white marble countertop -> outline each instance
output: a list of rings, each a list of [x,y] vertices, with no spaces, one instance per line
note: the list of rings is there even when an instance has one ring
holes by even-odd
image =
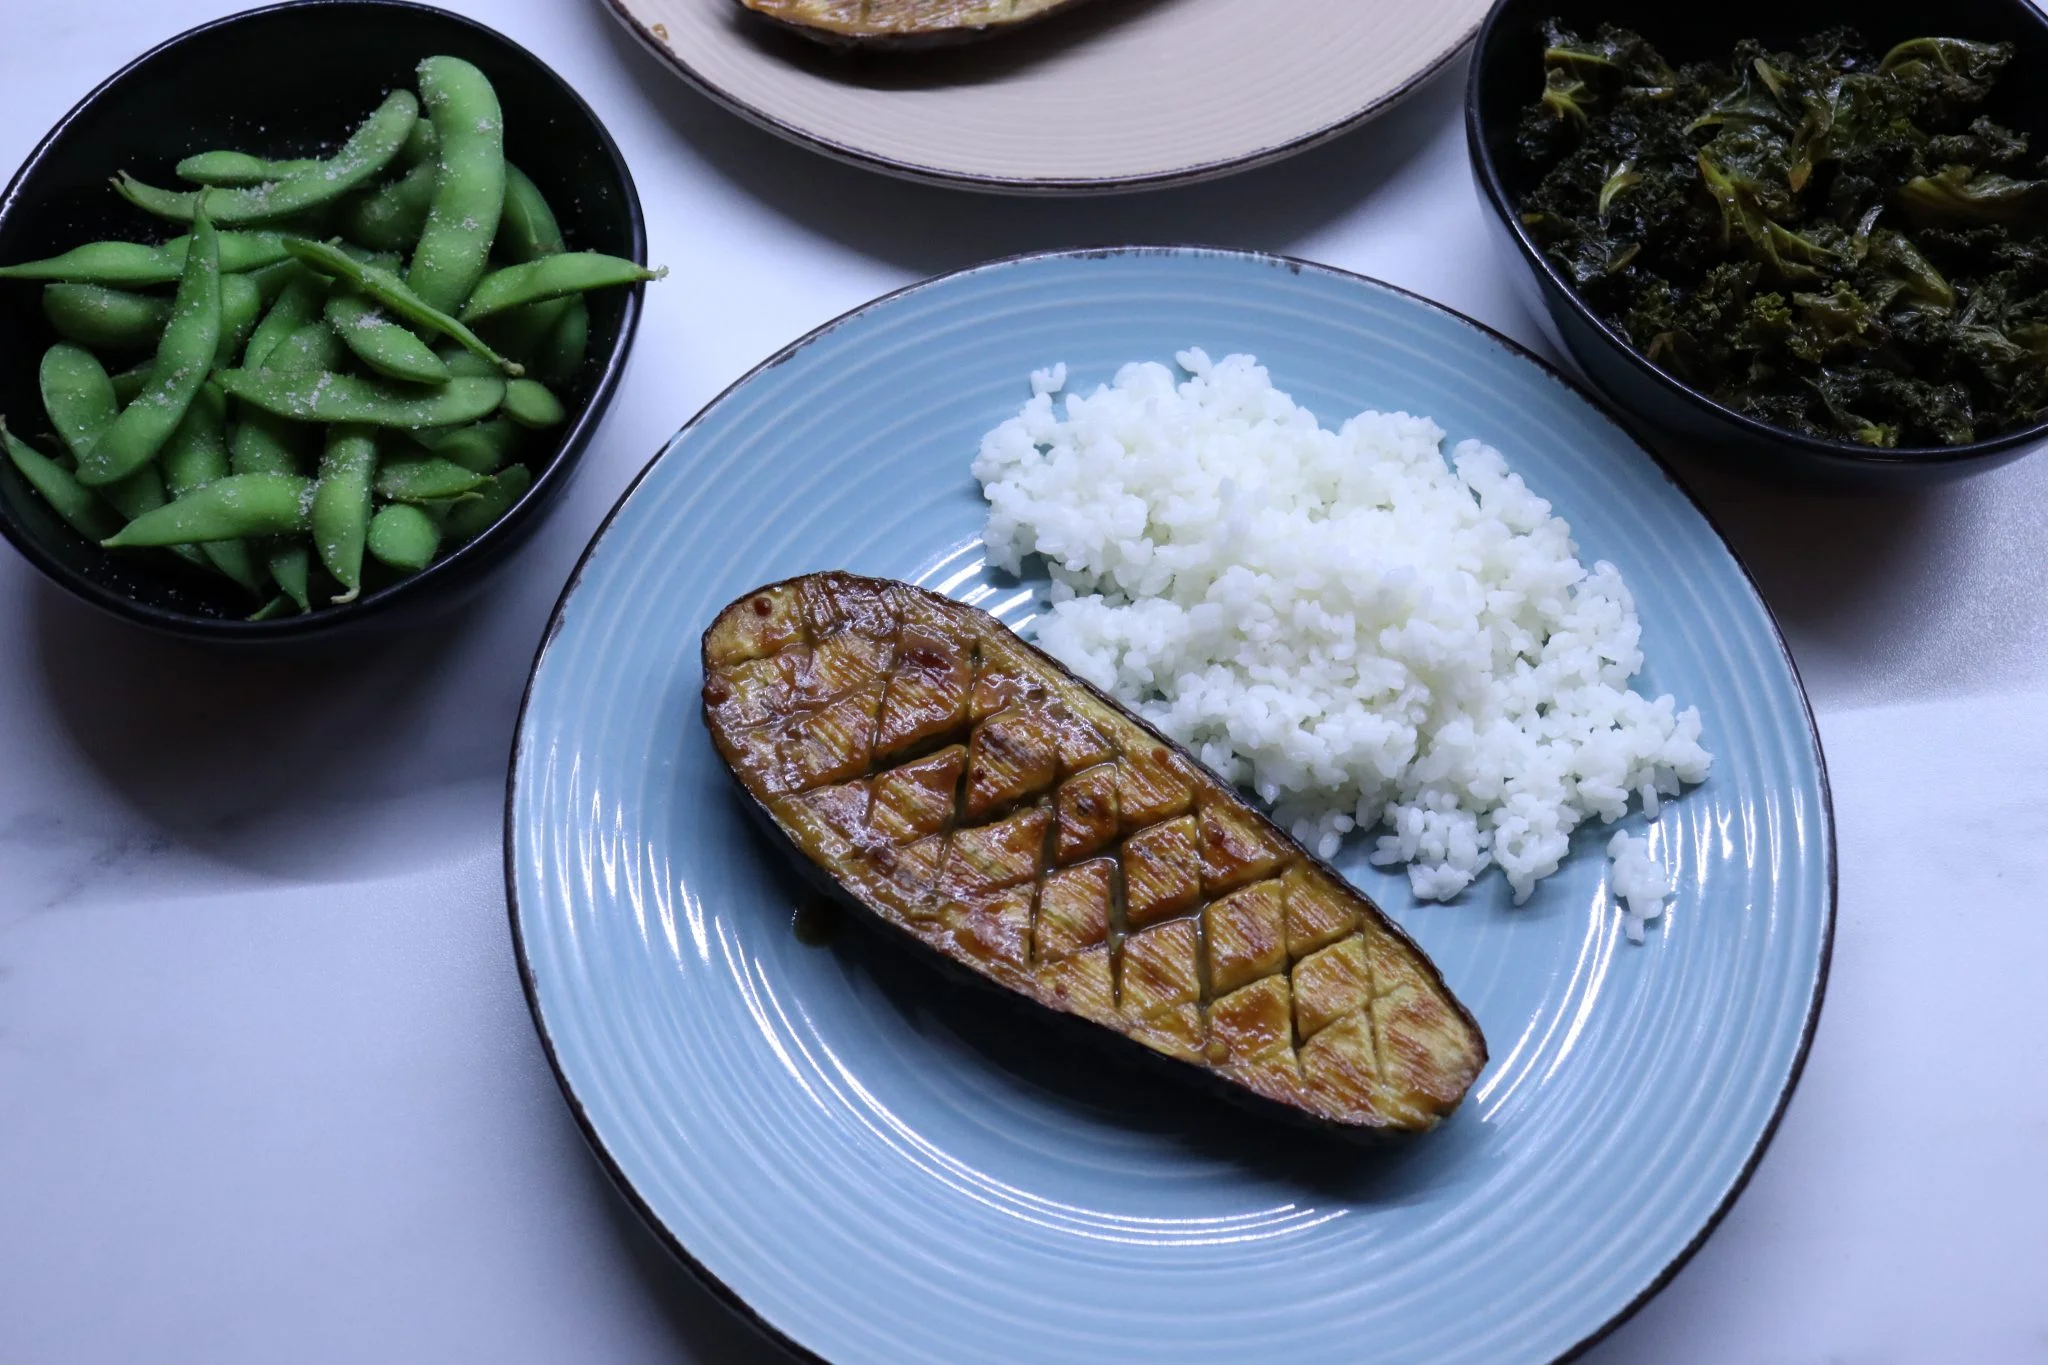
[[[1294,161],[1219,184],[1108,202],[1018,202],[908,186],[818,160],[732,118],[677,83],[591,0],[461,0],[457,4],[536,50],[584,93],[623,145],[646,204],[651,254],[675,273],[651,292],[632,367],[571,495],[485,603],[446,629],[338,667],[223,660],[96,617],[0,550],[0,1229],[0,1358],[9,1361],[764,1361],[779,1357],[667,1258],[589,1159],[539,1049],[513,969],[498,857],[503,768],[520,690],[547,611],[577,554],[627,481],[685,418],[768,352],[864,299],[923,275],[1023,249],[1145,241],[1200,241],[1286,251],[1373,274],[1444,302],[1543,349],[1483,238],[1458,116],[1462,61],[1381,122]],[[1589,1357],[1603,1363],[2048,1361],[2048,904],[2048,462],[2039,454],[1969,483],[1912,495],[1824,500],[1703,476],[1698,490],[1757,573],[1805,672],[1832,770],[1840,837],[1840,923],[1830,992],[1808,1069],[1774,1145],[1729,1219],[1668,1289]],[[0,174],[97,80],[160,39],[233,8],[232,0],[8,0],[0,49]]]

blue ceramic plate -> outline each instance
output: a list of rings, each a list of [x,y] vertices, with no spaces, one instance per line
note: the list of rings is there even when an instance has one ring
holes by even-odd
[[[593,1146],[678,1252],[791,1345],[835,1362],[1103,1361],[1548,1361],[1599,1334],[1668,1279],[1742,1187],[1794,1084],[1822,995],[1833,918],[1833,844],[1822,759],[1797,678],[1765,605],[1713,527],[1646,452],[1587,398],[1514,346],[1454,314],[1374,282],[1293,260],[1164,249],[1028,257],[947,276],[869,305],[778,356],[716,401],[670,444],[618,507],[565,593],[536,665],[516,745],[507,818],[514,922],[536,1021]],[[1674,909],[1638,948],[1619,935],[1597,830],[1522,909],[1494,873],[1453,905],[1420,905],[1352,848],[1342,866],[1418,939],[1486,1029],[1494,1059],[1455,1118],[1404,1149],[1372,1152],[1305,1136],[1071,1047],[954,989],[888,943],[843,923],[825,946],[806,944],[791,920],[811,895],[736,799],[699,721],[699,634],[723,604],[760,583],[830,566],[918,581],[1023,621],[1038,593],[985,572],[977,549],[983,507],[968,467],[980,436],[1028,397],[1028,372],[1063,359],[1080,387],[1108,380],[1120,363],[1192,347],[1254,353],[1328,425],[1368,406],[1430,413],[1451,435],[1491,440],[1575,528],[1584,557],[1616,561],[1639,597],[1650,667],[1637,686],[1699,704],[1716,761],[1711,780],[1669,806],[1651,838],[1680,887]]]

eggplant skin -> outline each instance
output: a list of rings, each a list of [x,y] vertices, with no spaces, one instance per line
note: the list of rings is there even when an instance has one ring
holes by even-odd
[[[714,744],[746,796],[840,895],[949,963],[1009,995],[1146,1048],[1185,1078],[1353,1137],[1425,1132],[1456,1108],[1487,1060],[1484,1036],[1427,958],[1370,900],[1272,824],[1183,750],[980,610],[898,582],[824,572],[758,588],[724,609],[703,636],[703,715]]]
[[[958,45],[996,37],[1079,5],[1084,0],[735,0],[742,8],[807,38],[833,46],[882,50],[899,50]]]

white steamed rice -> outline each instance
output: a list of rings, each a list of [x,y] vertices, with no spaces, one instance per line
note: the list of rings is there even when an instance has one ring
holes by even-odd
[[[1016,572],[1033,552],[1050,566],[1055,606],[1037,627],[1035,642],[1272,805],[1277,818],[1326,858],[1352,830],[1381,827],[1373,862],[1405,865],[1417,897],[1447,900],[1497,863],[1520,903],[1566,857],[1571,831],[1590,816],[1616,821],[1636,795],[1648,806],[1708,774],[1698,712],[1629,689],[1643,661],[1634,600],[1613,564],[1581,565],[1569,529],[1489,445],[1465,440],[1444,458],[1444,432],[1426,417],[1365,411],[1331,432],[1274,386],[1251,356],[1177,355],[1185,380],[1160,363],[1130,364],[1092,395],[1063,395],[1065,366],[1032,375],[1033,399],[985,438],[973,468],[991,507],[985,537],[992,563]],[[1669,885],[1645,851],[1617,839],[1617,895],[1626,870],[1633,931],[1660,910]]]

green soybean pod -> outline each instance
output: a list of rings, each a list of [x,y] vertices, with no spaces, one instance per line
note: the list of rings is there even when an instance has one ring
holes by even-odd
[[[122,196],[145,211],[176,221],[194,221],[201,196],[206,196],[208,216],[220,225],[275,221],[327,204],[372,179],[395,159],[403,148],[419,110],[418,101],[409,90],[396,90],[359,126],[333,158],[318,162],[308,170],[286,178],[243,189],[176,192],[149,186],[122,172],[113,182]]]
[[[241,188],[298,175],[319,167],[322,163],[316,159],[269,160],[238,151],[217,150],[194,154],[178,161],[175,171],[179,178],[202,186],[220,188]]]
[[[218,349],[221,327],[221,281],[215,235],[203,208],[196,222],[184,270],[147,384],[79,462],[79,480],[89,486],[108,485],[133,473],[150,462],[178,424],[206,376]]]
[[[25,480],[63,520],[81,535],[99,542],[119,529],[120,519],[95,493],[77,482],[71,473],[45,455],[14,436],[0,419],[0,444],[4,444],[10,459]]]
[[[561,253],[492,271],[478,282],[461,314],[463,322],[474,322],[515,307],[593,290],[661,279],[667,274],[666,267],[651,270],[630,260],[593,252]]]
[[[175,282],[181,275],[189,234],[156,246],[120,241],[105,241],[85,244],[53,257],[0,268],[0,278],[124,287],[145,287]],[[256,269],[286,259],[280,236],[273,232],[219,233],[222,269],[227,272]]]
[[[116,373],[111,377],[117,401],[124,406],[133,400],[147,382],[152,365],[152,361],[144,361],[128,369]]]
[[[131,520],[164,507],[169,500],[161,471],[155,463],[144,466],[126,478],[97,489],[98,493],[125,519]],[[196,567],[211,568],[210,564],[198,547],[190,545],[172,546],[173,552]]]
[[[567,251],[566,242],[555,214],[539,189],[526,173],[507,163],[504,205],[495,250],[512,263],[523,263]]]
[[[191,492],[189,496],[133,518],[120,532],[102,542],[111,548],[196,544],[254,536],[284,534],[306,529],[311,481],[288,474],[260,474],[230,474]]]
[[[438,165],[431,158],[411,167],[404,175],[348,204],[338,225],[350,240],[378,251],[409,252],[422,232],[433,200],[438,177]]]
[[[408,572],[416,572],[430,565],[438,551],[441,538],[440,526],[426,512],[411,504],[394,503],[381,508],[370,521],[366,538],[366,547],[371,556],[390,567]]]
[[[149,348],[159,340],[173,309],[171,301],[93,284],[51,283],[43,289],[43,312],[62,337],[99,350],[136,350]]]
[[[451,376],[447,365],[413,332],[395,322],[359,294],[351,292],[331,295],[324,310],[327,322],[348,349],[369,368],[392,378],[430,384],[445,383]]]
[[[583,365],[587,350],[589,331],[589,315],[587,306],[581,298],[572,297],[566,301],[569,305],[553,331],[543,344],[535,359],[535,370],[548,384],[567,385],[572,381]]]
[[[342,247],[295,237],[287,241],[287,249],[302,260],[353,284],[357,289],[408,322],[450,338],[507,374],[518,375],[522,368],[499,355],[463,323],[421,298],[396,274],[373,263],[359,260]]]
[[[242,356],[243,365],[252,368],[262,367],[281,344],[299,329],[320,319],[325,289],[325,283],[309,272],[303,272],[287,283],[250,335]]]
[[[230,395],[256,408],[300,422],[349,423],[388,427],[411,428],[463,425],[491,414],[503,400],[504,382],[496,378],[455,378],[443,385],[426,390],[332,372],[304,375],[279,374],[274,368],[255,371],[245,369],[220,372],[218,380]]]
[[[503,405],[504,413],[518,424],[531,428],[543,428],[557,425],[564,420],[566,413],[562,403],[543,385],[533,380],[521,378],[507,382]]]
[[[302,466],[303,442],[309,433],[304,424],[243,403],[229,443],[234,473],[298,472]],[[260,373],[290,376],[317,376],[340,363],[344,348],[323,321],[316,318],[295,329],[271,350]]]
[[[479,491],[480,496],[464,500],[451,507],[442,529],[445,538],[456,545],[467,543],[496,523],[531,485],[531,472],[523,465],[513,465],[498,473]]]
[[[329,429],[309,517],[313,544],[329,574],[343,587],[344,592],[331,598],[336,604],[354,601],[360,595],[363,559],[372,505],[372,486],[378,462],[377,434],[374,428],[340,425]]]
[[[454,57],[436,56],[422,60],[417,70],[421,94],[439,142],[439,173],[434,198],[411,260],[406,282],[425,303],[450,314],[460,309],[483,274],[502,211],[506,178],[503,154],[503,114],[496,94],[485,74],[470,63]]]
[[[230,473],[225,434],[225,399],[216,385],[203,385],[161,453],[160,464],[166,491],[174,502]],[[264,579],[246,542],[235,540],[205,543],[200,549],[213,567],[254,595],[261,595]]]
[[[460,427],[430,429],[412,433],[412,440],[433,454],[478,474],[493,474],[504,466],[519,438],[519,428],[507,418],[494,418]]]
[[[488,482],[488,477],[438,456],[386,459],[377,471],[374,487],[377,495],[388,501],[419,503],[440,502],[474,493]]]
[[[496,365],[462,348],[445,346],[437,352],[448,366],[452,375],[459,378],[464,377],[481,378],[498,377],[501,373]]]
[[[282,594],[274,596],[255,612],[244,619],[253,622],[260,622],[279,618],[291,612],[295,609],[289,598]]]
[[[273,541],[266,568],[279,588],[303,613],[311,610],[310,590],[311,552],[309,545],[296,540]]]
[[[261,285],[250,274],[224,274],[220,281],[220,334],[213,363],[219,367],[232,364],[258,321],[264,305]]]
[[[60,342],[47,350],[41,360],[38,377],[40,394],[53,430],[75,461],[83,457],[118,416],[119,408],[113,384],[99,360],[80,346]]]

